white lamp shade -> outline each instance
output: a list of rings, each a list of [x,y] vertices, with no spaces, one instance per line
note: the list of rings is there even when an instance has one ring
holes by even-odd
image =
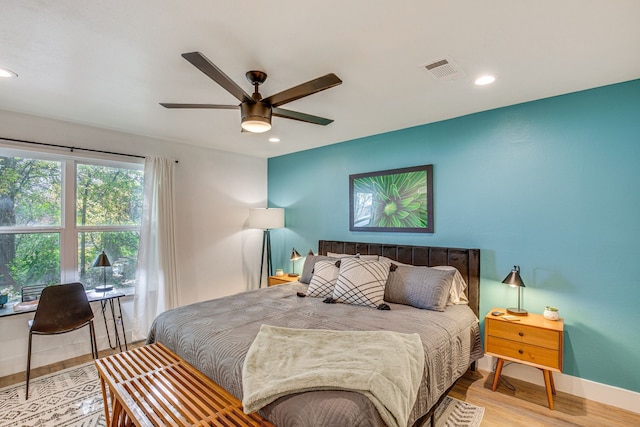
[[[284,208],[250,208],[249,224],[250,228],[267,229],[284,228]]]

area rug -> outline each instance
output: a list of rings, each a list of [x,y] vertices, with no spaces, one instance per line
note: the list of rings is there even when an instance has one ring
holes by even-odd
[[[97,372],[93,361],[82,365],[35,378],[30,381],[30,398],[25,402],[25,382],[0,389],[0,427],[86,427],[105,426],[102,396]],[[479,427],[484,413],[484,409],[447,396],[436,412],[436,427]],[[430,427],[429,420],[422,426]]]
[[[480,427],[485,408],[476,406],[460,400],[447,396],[440,405],[435,412],[436,422],[436,427]],[[431,425],[428,419],[421,427],[428,427]]]
[[[0,427],[16,427],[27,426],[50,427],[75,426],[82,427],[105,426],[102,395],[97,370],[93,362],[31,379],[30,384],[29,399],[25,401],[25,386],[24,382],[0,389]]]

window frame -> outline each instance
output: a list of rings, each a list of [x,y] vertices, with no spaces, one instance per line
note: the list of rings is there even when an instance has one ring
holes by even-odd
[[[0,234],[20,234],[55,233],[59,234],[60,250],[60,283],[67,283],[79,281],[78,262],[78,237],[81,232],[100,232],[141,231],[141,225],[121,225],[81,226],[77,224],[76,211],[77,178],[76,173],[79,164],[140,170],[144,172],[144,159],[138,158],[129,158],[125,161],[122,156],[97,154],[85,155],[84,153],[62,154],[51,149],[39,148],[27,149],[23,147],[17,148],[12,144],[8,144],[0,141],[0,155],[61,162],[61,212],[60,225],[50,226],[42,225],[28,226],[0,226]]]

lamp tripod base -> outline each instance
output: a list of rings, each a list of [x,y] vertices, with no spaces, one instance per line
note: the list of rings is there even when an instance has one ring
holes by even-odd
[[[524,309],[518,308],[507,308],[506,310],[508,314],[519,316],[526,316],[528,315],[528,311]]]

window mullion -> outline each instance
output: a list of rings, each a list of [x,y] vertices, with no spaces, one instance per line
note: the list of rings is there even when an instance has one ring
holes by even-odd
[[[63,217],[62,220],[63,228],[61,234],[61,279],[63,283],[73,282],[77,280],[77,237],[75,216],[76,208],[75,198],[76,194],[76,172],[75,161],[71,160],[65,160],[63,171],[62,212]]]
[[[29,227],[19,226],[13,226],[9,227],[0,227],[0,233],[5,234],[12,234],[35,233],[60,233],[63,227],[57,226],[33,226]]]
[[[140,231],[140,225],[112,225],[86,226],[82,226],[79,225],[75,227],[77,232],[107,232],[130,231]]]

